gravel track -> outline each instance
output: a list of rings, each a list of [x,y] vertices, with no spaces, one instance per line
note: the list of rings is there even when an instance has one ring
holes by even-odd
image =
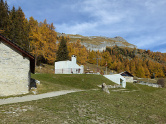
[[[58,91],[41,94],[35,95],[30,95],[19,97],[13,97],[5,99],[0,99],[0,105],[8,104],[21,102],[25,102],[29,101],[42,99],[45,98],[58,96],[63,95],[70,93],[84,91],[82,90],[61,90],[63,91]]]

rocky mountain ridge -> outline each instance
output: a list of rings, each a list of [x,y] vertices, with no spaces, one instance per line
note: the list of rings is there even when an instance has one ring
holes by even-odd
[[[75,34],[70,34],[58,33],[58,36],[69,36],[71,40],[71,42],[77,42],[75,41],[80,40],[82,45],[84,45],[87,49],[91,51],[93,50],[94,51],[98,51],[98,49],[101,53],[103,50],[106,50],[106,47],[112,47],[116,46],[121,47],[138,48],[134,45],[129,43],[123,38],[119,36],[112,38],[100,36],[84,36],[77,34],[73,35]]]

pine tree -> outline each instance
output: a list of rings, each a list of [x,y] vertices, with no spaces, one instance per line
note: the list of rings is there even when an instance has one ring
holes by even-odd
[[[14,5],[13,7],[9,14],[10,25],[9,26],[10,32],[9,39],[13,40],[11,41],[16,41],[16,36],[15,33],[16,35],[16,31],[17,25],[16,27],[17,21],[16,16],[17,18],[16,13],[16,11]]]
[[[57,56],[56,61],[70,60],[69,59],[69,52],[67,48],[67,38],[66,38],[63,36],[62,36],[60,44],[57,52]]]
[[[30,31],[30,27],[29,23],[27,19],[24,20],[24,24],[23,28],[24,30],[22,38],[23,42],[23,46],[25,50],[30,51],[30,41],[29,37]]]
[[[3,0],[1,0],[0,3],[0,33],[1,33],[7,37],[8,37],[9,33],[9,27],[8,29],[9,21],[9,12],[7,3],[5,0],[5,4]]]
[[[13,41],[25,50],[29,51],[29,33],[30,29],[29,26],[28,21],[29,20],[25,19],[25,16],[20,6],[17,11],[13,5],[13,7],[10,13],[9,14],[9,21],[10,19],[9,28],[10,32],[9,39],[11,39]]]
[[[28,29],[27,21],[25,20],[25,16],[21,8],[20,6],[16,12],[16,26],[15,31],[16,39],[15,43],[16,41],[22,48],[27,49],[28,49],[29,45],[29,42],[27,38],[25,37],[27,37],[29,32]]]

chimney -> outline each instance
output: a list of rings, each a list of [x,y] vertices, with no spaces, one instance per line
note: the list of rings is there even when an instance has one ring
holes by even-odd
[[[71,61],[76,64],[76,57],[77,56],[73,55],[72,54]]]

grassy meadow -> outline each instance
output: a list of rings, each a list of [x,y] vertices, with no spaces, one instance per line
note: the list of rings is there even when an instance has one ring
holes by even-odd
[[[54,90],[75,89],[83,89],[87,91],[78,92],[60,96],[34,101],[5,105],[0,106],[0,123],[7,123],[11,124],[16,123],[23,123],[42,124],[40,123],[49,124],[109,124],[113,123],[118,124],[132,124],[136,123],[147,124],[162,124],[166,123],[166,88],[156,88],[135,84],[127,83],[126,89],[110,89],[110,95],[104,92],[96,86],[104,82],[107,84],[114,84],[108,80],[100,75],[64,75],[42,74],[36,74],[31,76],[41,81],[41,83],[38,87],[40,93],[54,91]],[[99,89],[97,90],[91,90],[93,89]]]
[[[41,84],[37,86],[38,90],[38,93],[44,93],[52,91],[66,90],[75,89],[80,89],[84,90],[93,89],[98,89],[100,88],[96,86],[98,85],[102,85],[100,84],[105,83],[109,85],[114,85],[114,83],[109,80],[101,75],[87,74],[54,74],[33,74],[32,77],[33,78],[38,80],[41,81]]]

